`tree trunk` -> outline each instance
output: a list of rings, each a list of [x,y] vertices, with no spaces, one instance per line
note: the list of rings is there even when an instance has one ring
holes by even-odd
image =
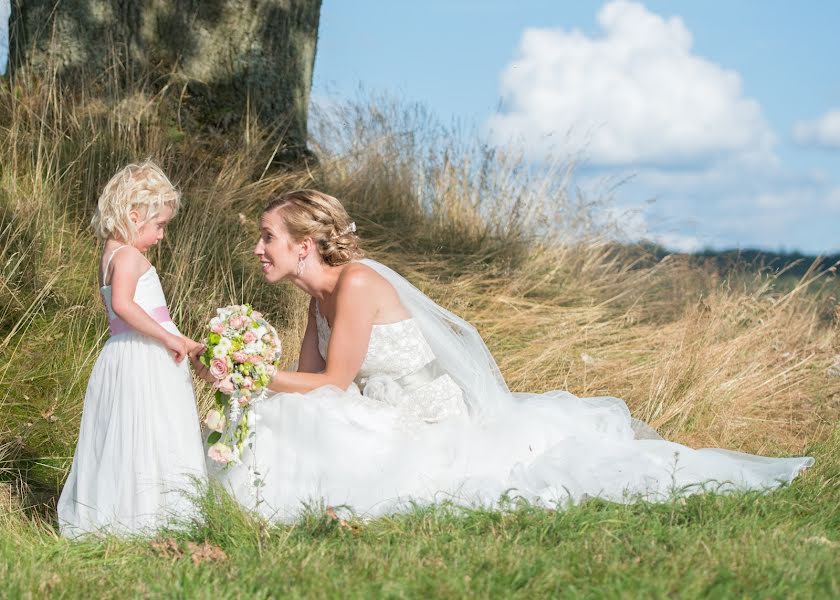
[[[22,69],[55,70],[64,82],[87,80],[83,75],[100,75],[118,64],[130,74],[165,74],[186,85],[188,103],[203,122],[223,127],[239,122],[247,109],[264,127],[278,127],[289,150],[305,150],[307,113],[316,49],[321,0],[12,0],[10,35],[10,74]]]

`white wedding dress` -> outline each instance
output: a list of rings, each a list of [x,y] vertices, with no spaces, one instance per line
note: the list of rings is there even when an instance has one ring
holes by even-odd
[[[496,506],[504,496],[552,507],[595,497],[622,502],[640,499],[655,501],[704,490],[724,491],[771,488],[791,480],[814,460],[808,457],[768,458],[720,449],[694,449],[661,439],[652,429],[632,418],[624,401],[610,397],[580,398],[562,390],[542,394],[510,393],[476,329],[434,303],[395,272],[374,261],[362,260],[393,284],[412,318],[373,327],[366,357],[355,381],[346,391],[330,385],[307,393],[276,393],[252,405],[253,432],[240,464],[224,469],[211,464],[211,471],[242,504],[273,520],[293,520],[308,506],[345,505],[364,517],[398,512],[414,505],[446,501],[468,506]],[[318,310],[319,352],[326,358],[331,328]]]
[[[91,533],[126,535],[149,534],[174,520],[183,522],[199,514],[188,494],[196,493],[195,482],[206,479],[207,474],[192,380],[187,361],[176,364],[169,352],[161,343],[132,329],[114,313],[111,302],[111,286],[107,285],[100,289],[108,314],[111,333],[92,370],[85,395],[78,439],[70,472],[56,507],[62,536],[76,537]],[[172,334],[180,333],[170,318],[160,280],[154,267],[150,267],[137,281],[133,300]]]

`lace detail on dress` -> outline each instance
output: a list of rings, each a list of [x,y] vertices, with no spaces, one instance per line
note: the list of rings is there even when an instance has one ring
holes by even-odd
[[[367,353],[355,381],[364,396],[398,409],[411,420],[422,420],[430,424],[453,416],[467,414],[462,389],[447,375],[443,375],[417,388],[407,391],[395,380],[416,372],[436,358],[414,318],[409,319],[387,324],[375,324],[372,329]],[[319,350],[325,361],[331,330],[316,300],[316,319]]]

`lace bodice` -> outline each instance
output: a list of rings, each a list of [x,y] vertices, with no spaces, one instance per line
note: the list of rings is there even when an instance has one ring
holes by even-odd
[[[414,318],[409,318],[393,323],[373,325],[366,355],[355,381],[364,395],[391,405],[399,406],[414,416],[428,422],[435,422],[451,416],[465,414],[466,410],[462,391],[452,379],[440,369],[429,369],[436,366],[434,354]],[[316,300],[316,317],[319,353],[326,361],[331,329]],[[405,380],[425,371],[432,372],[437,376],[425,376],[427,380],[421,384],[408,385]]]

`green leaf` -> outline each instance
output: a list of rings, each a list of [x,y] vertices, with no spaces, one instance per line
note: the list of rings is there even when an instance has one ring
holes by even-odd
[[[219,431],[215,431],[211,433],[210,433],[207,439],[207,443],[210,445],[214,444],[220,440],[222,435]]]
[[[227,405],[228,397],[219,390],[216,390],[214,395],[216,403],[223,408]]]

